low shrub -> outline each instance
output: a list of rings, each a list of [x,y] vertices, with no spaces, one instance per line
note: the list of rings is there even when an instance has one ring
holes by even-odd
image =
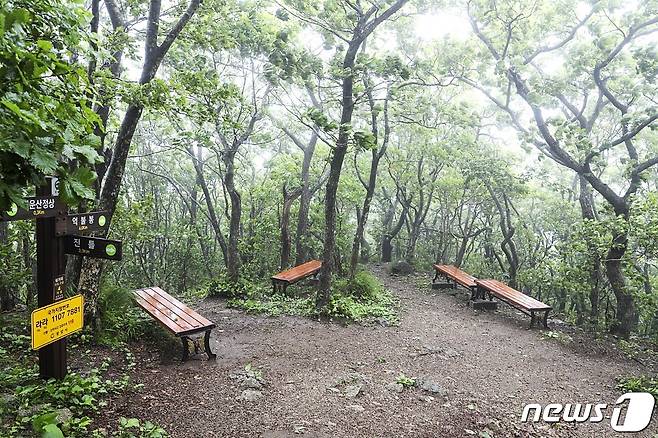
[[[381,319],[390,324],[395,324],[399,321],[396,309],[397,302],[394,298],[373,275],[365,271],[357,272],[353,280],[343,279],[335,281],[328,309],[330,316],[337,317],[342,317],[359,322],[371,319]]]
[[[277,316],[282,314],[302,316],[311,316],[314,311],[314,303],[311,298],[291,297],[279,294],[275,294],[266,297],[262,296],[258,298],[240,298],[229,300],[228,306],[241,309],[251,313],[255,313],[266,314],[272,316]]]
[[[105,397],[109,394],[114,394],[124,391],[129,387],[130,381],[126,375],[116,380],[103,379],[103,375],[109,367],[109,361],[104,361],[99,368],[94,368],[84,374],[71,372],[62,380],[51,379],[44,382],[39,376],[37,366],[29,368],[21,364],[3,369],[0,373],[2,380],[1,391],[8,395],[0,403],[0,414],[4,419],[0,432],[4,427],[9,436],[20,436],[30,429],[39,435],[54,436],[88,436],[87,428],[92,422],[90,416],[106,405]]]
[[[389,272],[391,275],[404,276],[412,275],[415,271],[414,267],[409,263],[403,260],[401,260],[392,263],[389,268]]]
[[[658,377],[639,376],[641,377],[628,377],[620,378],[617,388],[629,392],[647,392],[652,394],[657,401],[658,399]]]
[[[417,382],[415,377],[407,377],[404,373],[400,373],[396,379],[396,383],[401,385],[405,388],[415,387]]]
[[[154,325],[152,319],[142,310],[136,306],[132,297],[132,291],[121,287],[104,285],[101,290],[98,302],[98,312],[100,324],[94,333],[98,344],[116,347],[126,342],[146,337],[153,332]]]
[[[329,305],[327,309],[326,316],[346,319],[359,322],[377,319],[383,320],[390,324],[395,324],[399,321],[396,309],[397,302],[391,294],[385,290],[379,280],[367,271],[359,271],[352,280],[344,279],[337,279],[334,284]],[[305,297],[284,295],[279,293],[272,293],[271,289],[263,284],[252,282],[246,279],[242,279],[237,283],[231,283],[223,276],[215,279],[208,290],[210,296],[219,296],[228,298],[227,306],[241,309],[250,312],[277,316],[282,314],[302,316],[311,316],[316,315],[315,302],[315,293]]]
[[[211,280],[207,288],[207,295],[210,297],[217,297],[229,299],[240,298],[252,298],[257,296],[262,292],[262,288],[259,284],[255,283],[244,277],[240,277],[237,281],[231,281],[226,273],[222,273]]]

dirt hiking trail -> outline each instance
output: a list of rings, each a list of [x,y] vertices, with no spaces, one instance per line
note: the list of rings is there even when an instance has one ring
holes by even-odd
[[[586,437],[615,436],[608,418],[596,425],[553,425],[520,423],[524,403],[613,403],[623,392],[615,388],[616,376],[648,373],[641,365],[615,354],[598,351],[592,342],[574,340],[569,346],[543,336],[540,329],[528,329],[529,318],[499,306],[499,312],[479,312],[466,307],[467,292],[430,291],[430,273],[398,278],[389,276],[380,265],[370,268],[400,300],[400,326],[367,326],[320,322],[300,317],[266,317],[226,308],[224,301],[205,300],[198,311],[218,324],[211,341],[218,358],[213,363],[202,359],[161,365],[156,351],[139,353],[134,380],[145,385],[141,392],[114,400],[105,411],[108,416],[144,417],[159,423],[174,437],[459,437],[463,436],[502,437],[540,437],[549,436]],[[394,383],[400,374],[417,379],[417,387],[404,388]],[[631,436],[652,437],[657,428],[655,419],[646,431]]]

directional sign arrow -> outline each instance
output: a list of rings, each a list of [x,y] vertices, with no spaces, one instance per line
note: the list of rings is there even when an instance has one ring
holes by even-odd
[[[58,197],[54,196],[38,196],[34,197],[29,197],[25,199],[28,207],[27,209],[20,207],[13,202],[9,210],[0,213],[0,221],[10,221],[32,219],[46,218],[55,216],[65,209],[64,207],[59,201]]]
[[[64,250],[66,254],[78,255],[113,260],[122,260],[122,242],[113,240],[75,235],[63,236],[64,242]]]
[[[109,213],[102,211],[100,212],[94,212],[75,214],[70,214],[66,216],[61,216],[56,219],[56,235],[61,236],[75,234],[85,234],[93,232],[104,231],[108,229],[109,225]]]

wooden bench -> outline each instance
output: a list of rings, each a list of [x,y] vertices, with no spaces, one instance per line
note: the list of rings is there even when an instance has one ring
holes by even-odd
[[[455,284],[458,284],[470,290],[471,292],[471,300],[475,299],[476,287],[476,278],[456,267],[451,265],[442,265],[434,264],[433,267],[436,272],[436,274],[432,281],[433,285],[439,277],[443,277]]]
[[[203,340],[205,352],[209,359],[215,359],[216,355],[211,352],[210,345],[210,332],[216,325],[170,295],[159,287],[151,287],[137,290],[133,292],[137,304],[162,325],[182,341],[182,361],[187,360],[190,352],[190,340],[194,348],[194,354],[201,353],[200,337],[192,338],[192,335],[205,332]]]
[[[280,290],[285,293],[288,286],[308,277],[317,275],[321,268],[322,262],[318,260],[312,260],[277,274],[271,277],[274,293]]]
[[[535,313],[544,313],[543,318],[543,326],[548,329],[547,321],[549,313],[552,309],[552,307],[537,300],[523,293],[512,288],[506,284],[494,279],[486,279],[484,280],[476,280],[478,295],[484,299],[486,293],[490,298],[495,297],[512,306],[531,317],[530,327],[534,326],[536,317]]]

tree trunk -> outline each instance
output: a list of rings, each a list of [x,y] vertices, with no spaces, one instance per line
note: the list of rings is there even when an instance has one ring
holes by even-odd
[[[335,251],[336,201],[336,195],[343,163],[352,129],[351,125],[354,108],[354,97],[353,93],[354,79],[354,69],[356,55],[363,41],[373,32],[376,27],[396,13],[408,0],[398,0],[370,21],[367,20],[377,9],[373,9],[360,17],[353,31],[351,40],[347,48],[342,65],[343,72],[342,89],[341,114],[338,137],[331,161],[329,175],[326,186],[325,205],[325,226],[323,256],[323,263],[320,273],[320,282],[316,302],[316,309],[321,313],[325,312],[330,299],[330,291]]]
[[[227,245],[222,232],[219,221],[211,195],[210,191],[203,172],[203,162],[201,158],[201,148],[197,149],[196,153],[191,147],[187,150],[192,158],[197,178],[197,184],[199,184],[203,192],[210,223],[214,232],[216,240],[219,243],[225,265],[228,266],[228,252]],[[204,251],[203,236],[199,235],[199,240],[202,251]]]
[[[368,241],[364,238],[361,243],[360,258],[360,262],[364,264],[366,264],[370,262],[371,247]]]
[[[391,242],[392,242],[393,235],[387,233],[383,235],[381,247],[382,255],[382,262],[391,262],[392,260],[393,247]]]
[[[14,294],[12,292],[10,284],[9,285],[6,280],[0,282],[0,310],[5,311],[12,310],[15,306],[16,303]],[[8,244],[8,222],[0,222],[0,245],[4,246]]]
[[[231,148],[224,151],[223,159],[225,168],[224,182],[230,201],[231,206],[229,228],[227,268],[229,279],[232,281],[237,281],[240,274],[241,260],[239,250],[239,244],[241,215],[242,211],[241,206],[241,196],[235,185],[235,156],[237,152],[237,148]]]
[[[622,262],[628,246],[628,233],[626,229],[614,228],[612,232],[613,236],[612,244],[608,252],[605,263],[607,276],[617,301],[616,321],[611,328],[612,332],[616,333],[625,338],[636,328],[639,320],[639,315],[634,302],[632,294],[628,292],[627,288],[626,279],[623,272]],[[628,222],[628,215],[623,218]]]
[[[351,253],[350,264],[350,269],[349,273],[350,277],[354,277],[358,263],[361,243],[364,239],[365,228],[367,221],[372,199],[374,194],[375,188],[378,159],[373,158],[368,186],[360,214],[357,219],[357,228],[354,236]],[[372,151],[375,156],[377,151]]]
[[[394,228],[390,230],[386,230],[382,237],[381,252],[382,250],[382,262],[391,262],[392,260],[393,249],[392,240],[398,235],[402,228],[405,222],[407,212],[407,208],[403,203],[403,209],[397,222]],[[391,219],[392,221],[392,214]]]
[[[590,262],[590,289],[589,293],[590,309],[590,317],[591,321],[595,326],[598,322],[599,314],[601,267],[601,262],[596,244],[588,238],[586,238]],[[593,202],[593,197],[591,188],[587,182],[582,176],[578,176],[580,190],[579,197],[579,201],[582,217],[587,220],[596,221],[596,213]]]
[[[455,260],[454,265],[459,268],[462,265],[468,244],[469,238],[468,236],[463,236],[460,242],[460,244],[457,251]]]
[[[354,236],[350,262],[350,278],[354,277],[359,259],[360,247],[361,243],[365,240],[364,236],[372,199],[375,191],[379,162],[386,152],[390,135],[390,128],[388,116],[388,105],[390,94],[390,87],[387,92],[383,110],[384,133],[380,148],[376,148],[371,151],[371,163],[368,181],[364,182],[361,178],[355,161],[356,172],[363,185],[366,190],[366,194],[362,205],[361,212],[357,217],[357,228]],[[376,106],[372,90],[373,86],[367,75],[364,80],[370,109],[371,122],[371,131],[375,141],[376,146],[379,141],[378,113]]]
[[[333,155],[331,159],[329,176],[327,181],[325,199],[325,225],[323,255],[323,262],[320,274],[319,288],[316,299],[316,309],[321,313],[325,311],[330,299],[330,290],[334,263],[335,245],[336,209],[336,196],[343,163],[350,137],[352,116],[354,108],[353,97],[353,69],[357,51],[360,43],[350,43],[343,62],[343,71],[347,72],[342,80],[342,108],[338,138],[336,146],[332,150]]]
[[[308,227],[308,219],[312,195],[309,178],[311,161],[314,153],[318,137],[314,132],[309,143],[304,149],[304,155],[302,164],[301,179],[302,182],[296,234],[296,240],[295,245],[296,251],[295,264],[298,265],[307,261],[308,253],[308,249],[305,241]]]
[[[27,232],[22,232],[21,247],[22,251],[23,265],[31,274],[32,281],[27,285],[25,305],[30,309],[36,295],[36,262],[35,258],[31,256],[31,243],[29,235]]]
[[[289,265],[291,249],[291,242],[289,228],[290,213],[291,207],[295,199],[301,195],[302,189],[301,187],[296,189],[289,193],[284,185],[282,190],[283,194],[283,207],[281,216],[280,231],[281,246],[280,265],[280,269],[282,270],[286,269]]]
[[[115,146],[115,151],[108,169],[101,193],[99,204],[100,210],[108,211],[112,216],[116,206],[130,146],[135,131],[143,110],[142,105],[129,105],[121,125]],[[88,313],[93,328],[97,326],[97,304],[100,291],[100,281],[103,269],[103,261],[99,259],[84,257],[82,264],[78,290],[85,295],[85,309]],[[99,234],[106,238],[107,232]]]

